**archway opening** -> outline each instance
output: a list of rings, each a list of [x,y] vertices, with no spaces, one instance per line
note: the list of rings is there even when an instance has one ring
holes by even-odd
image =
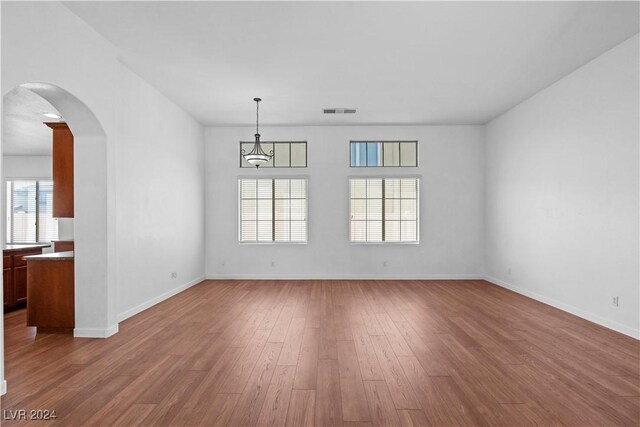
[[[33,82],[19,85],[18,90],[28,91],[42,98],[53,106],[70,128],[74,138],[74,219],[73,217],[75,296],[75,320],[74,337],[85,337],[105,338],[114,334],[118,331],[115,309],[115,287],[112,282],[114,275],[110,274],[109,251],[113,249],[107,229],[114,228],[114,216],[108,213],[109,190],[107,176],[107,136],[101,123],[89,107],[77,97],[60,87],[49,83]],[[0,325],[0,345],[4,353],[4,325]],[[1,241],[5,245],[4,227],[0,227]],[[3,103],[13,89],[3,93]],[[0,147],[4,145],[4,139]]]

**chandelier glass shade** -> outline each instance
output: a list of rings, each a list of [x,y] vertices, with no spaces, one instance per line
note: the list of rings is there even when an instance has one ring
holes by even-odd
[[[246,161],[257,168],[262,165],[265,165],[273,156],[273,150],[268,155],[262,148],[260,142],[260,137],[258,125],[259,113],[259,102],[262,100],[259,98],[253,98],[256,103],[256,124],[255,143],[251,151],[247,152],[243,149],[241,152]]]

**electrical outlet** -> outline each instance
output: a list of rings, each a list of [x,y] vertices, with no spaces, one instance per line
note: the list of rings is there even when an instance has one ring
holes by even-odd
[[[170,277],[171,275],[171,279],[176,279],[177,277],[177,272],[171,272]]]
[[[271,263],[271,267],[275,267],[275,261],[272,261]]]
[[[510,266],[508,269],[508,275],[511,275],[511,271],[512,273]]]
[[[383,262],[383,267],[387,267],[387,265],[388,265],[386,260],[384,261]]]
[[[613,306],[618,307],[619,305],[619,298],[618,296],[614,296],[612,299],[612,304]]]

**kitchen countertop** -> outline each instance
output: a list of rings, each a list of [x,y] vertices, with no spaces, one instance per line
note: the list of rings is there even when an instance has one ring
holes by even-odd
[[[49,244],[8,244],[3,246],[3,251],[9,251],[9,252],[25,250],[42,248],[46,248],[52,246]]]
[[[74,260],[74,251],[67,251],[69,252],[46,253],[46,254],[26,256],[22,258],[29,261],[45,261]]]

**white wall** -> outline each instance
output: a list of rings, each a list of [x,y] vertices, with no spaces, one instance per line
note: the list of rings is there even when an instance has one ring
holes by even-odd
[[[489,123],[486,129],[486,270],[492,280],[549,303],[630,335],[639,336],[639,171],[639,43],[636,35]],[[611,300],[619,295],[620,307],[614,307]]]
[[[2,174],[3,180],[19,178],[38,178],[51,179],[52,175],[52,156],[4,156],[3,158],[3,170]]]
[[[203,129],[197,122],[119,62],[116,49],[59,2],[2,2],[2,95],[19,85],[28,82],[43,82],[58,86],[81,100],[95,116],[103,128],[106,138],[76,138],[76,264],[82,264],[82,276],[89,288],[101,283],[109,284],[96,296],[85,295],[78,302],[78,295],[84,289],[76,289],[76,327],[82,321],[88,336],[113,333],[113,322],[135,312],[200,279],[204,274],[204,247],[203,194],[204,188]],[[98,181],[79,181],[78,177],[89,175],[88,167],[97,170]],[[80,216],[95,229],[81,236],[79,225]],[[69,121],[73,132],[84,135],[83,121]],[[68,109],[51,102],[67,118]],[[78,193],[87,194],[94,193],[79,204]],[[178,279],[170,279],[169,271],[178,272]],[[80,265],[76,265],[76,278],[78,283]],[[78,159],[92,159],[84,163]]]
[[[204,129],[195,120],[126,68],[119,69],[119,94],[117,168],[117,211],[118,285],[117,306],[120,319],[125,318],[149,306],[149,302],[187,284],[193,284],[202,280],[204,276]],[[171,272],[177,273],[177,279],[171,279]]]
[[[252,140],[255,128],[211,127],[206,129],[206,269],[208,277],[279,278],[371,278],[479,277],[483,276],[483,173],[484,131],[482,126],[337,126],[333,127],[280,127],[260,128],[264,140],[308,140],[308,169],[269,169],[239,168],[239,140]],[[403,175],[421,175],[420,244],[350,244],[349,239],[349,200],[348,177],[354,175]],[[309,221],[308,244],[251,245],[238,243],[238,176],[265,176],[307,175],[309,179],[308,193]],[[349,168],[349,140],[419,140],[419,168]]]

